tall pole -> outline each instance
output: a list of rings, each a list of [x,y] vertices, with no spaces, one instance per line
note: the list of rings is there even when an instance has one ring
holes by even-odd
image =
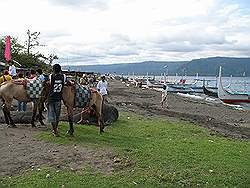
[[[29,28],[27,32],[28,37],[27,46],[27,52],[29,55],[30,51],[30,43],[31,37]]]

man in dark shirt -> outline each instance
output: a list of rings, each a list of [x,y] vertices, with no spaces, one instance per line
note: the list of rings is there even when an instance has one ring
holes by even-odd
[[[65,80],[66,82],[66,76],[63,74],[61,74],[61,67],[59,64],[55,64],[53,67],[53,75],[52,73],[49,77],[50,81],[50,85],[48,99],[48,121],[52,124],[53,130],[53,134],[56,136],[58,136],[58,131],[57,127],[58,127],[59,120],[61,109],[62,92],[64,85]]]

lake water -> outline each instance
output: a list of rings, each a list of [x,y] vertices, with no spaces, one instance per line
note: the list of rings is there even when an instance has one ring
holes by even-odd
[[[243,92],[250,93],[250,77],[222,77],[223,88],[224,87],[228,90],[235,91],[239,91]],[[198,86],[202,86],[203,84],[203,80],[207,81],[205,83],[206,85],[211,87],[215,87],[218,82],[216,77],[199,76],[198,79],[199,81],[195,84]],[[182,94],[182,96],[187,97],[195,98],[200,97],[201,100],[205,100],[212,103],[217,103],[222,102],[218,99],[216,99],[208,97],[203,94],[197,93],[198,94],[195,93],[191,94]],[[184,76],[186,77],[178,76],[169,76],[165,79],[169,82],[179,82],[181,78],[182,79],[186,79],[186,83],[194,83],[195,79],[198,77],[194,76]],[[245,103],[238,105],[234,105],[222,103],[233,108],[240,110],[244,109],[245,110],[250,110],[250,105],[249,103]],[[164,81],[164,77],[162,76],[149,76],[149,78],[155,78],[156,81]],[[136,75],[138,76],[134,76],[134,78],[142,78],[146,78],[146,76],[140,76]],[[133,78],[132,76],[129,76],[129,78]],[[156,89],[160,91],[162,89]]]
[[[237,91],[246,92],[250,93],[250,77],[222,77],[222,83],[224,87],[231,90],[232,91]],[[212,87],[216,87],[216,86],[218,82],[216,77],[200,76],[198,78],[199,81],[195,84],[198,86],[202,86],[203,84],[203,80],[207,81],[204,83],[208,86]],[[177,82],[181,79],[186,79],[186,83],[194,83],[195,79],[197,79],[197,77],[195,76],[167,76],[166,79],[167,81],[172,82]],[[165,77],[161,76],[154,76],[155,80],[159,81],[163,81]],[[139,78],[146,77],[147,76],[135,76],[135,78],[141,77]],[[149,78],[153,78],[153,76],[149,76]],[[132,77],[131,75],[130,78]]]

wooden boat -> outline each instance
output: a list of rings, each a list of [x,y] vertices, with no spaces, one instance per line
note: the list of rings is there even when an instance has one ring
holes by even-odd
[[[174,85],[169,84],[171,85],[166,84],[168,85],[168,92],[177,93],[194,93],[194,90],[190,87],[177,87]]]
[[[163,86],[164,84],[159,83],[161,82],[153,82],[153,83],[148,80],[147,81],[146,83],[147,87],[152,88],[163,88]]]
[[[217,92],[213,90],[217,90],[217,88],[210,88],[210,89],[205,87],[203,84],[203,90],[204,94],[205,94],[212,97],[218,98],[218,90]]]
[[[191,93],[203,93],[203,88],[197,84],[198,80],[196,80],[192,83],[185,83],[185,79],[183,83],[183,80],[180,80],[180,82],[176,83],[171,83],[167,84],[173,93],[174,92]]]
[[[250,97],[249,93],[232,92],[229,91],[224,89],[222,83],[221,72],[221,68],[220,66],[219,73],[219,78],[218,91],[218,95],[219,99],[226,103],[232,103],[230,104],[241,103],[250,103]]]

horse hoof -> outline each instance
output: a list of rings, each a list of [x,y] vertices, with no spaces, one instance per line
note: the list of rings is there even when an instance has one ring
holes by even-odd
[[[73,131],[69,131],[71,130],[67,131],[67,135],[72,136],[74,136]]]
[[[82,120],[81,120],[76,123],[78,124],[82,124]]]
[[[104,133],[104,130],[100,130],[100,134]]]
[[[58,137],[59,137],[59,136],[58,132],[56,132],[52,131],[53,136]]]
[[[45,123],[41,123],[41,126],[46,126]]]
[[[53,136],[58,137],[59,137],[59,134],[53,133],[52,132]]]
[[[10,128],[16,128],[18,127],[14,124],[10,125],[7,126]]]

